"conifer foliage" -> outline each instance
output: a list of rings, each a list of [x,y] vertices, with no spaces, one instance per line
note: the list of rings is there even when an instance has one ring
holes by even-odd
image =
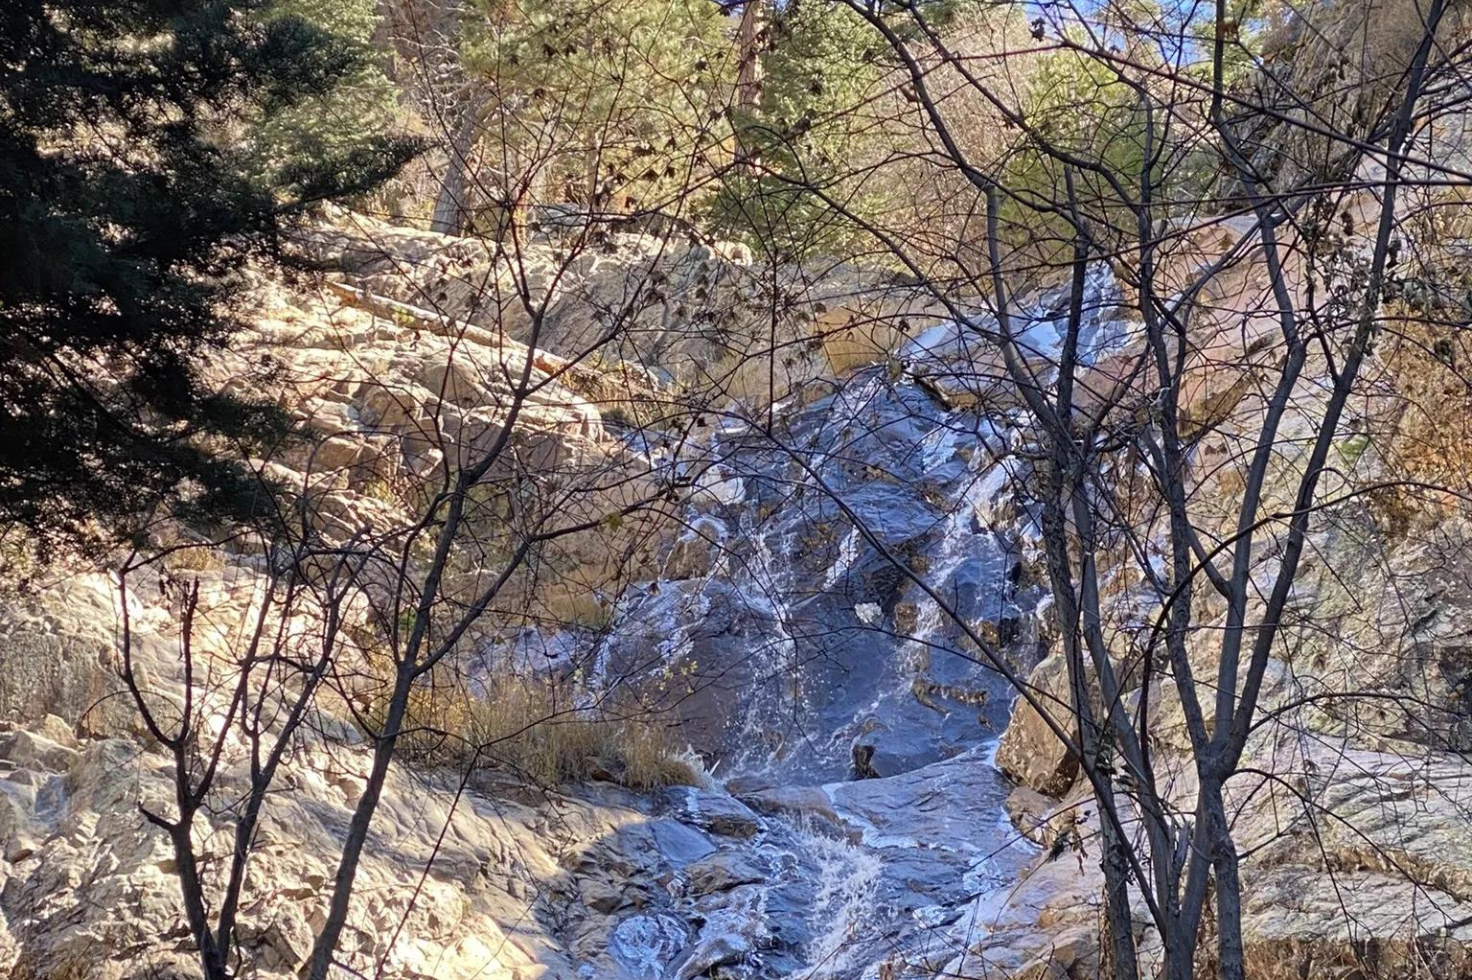
[[[253,442],[279,434],[280,420],[272,408],[214,394],[199,381],[198,356],[233,336],[231,298],[244,262],[273,253],[284,221],[311,204],[371,188],[395,172],[415,148],[392,137],[352,142],[330,152],[304,155],[262,174],[259,144],[273,117],[330,94],[359,64],[360,49],[305,21],[249,0],[11,0],[0,6],[0,521],[67,536],[133,519],[168,501],[201,519],[258,512],[267,501],[244,467],[230,461]]]

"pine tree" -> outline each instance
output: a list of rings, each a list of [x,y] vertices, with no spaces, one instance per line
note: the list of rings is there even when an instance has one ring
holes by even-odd
[[[271,120],[309,100],[325,97],[361,63],[355,47],[260,0],[11,0],[0,6],[0,523],[28,528],[44,541],[83,536],[96,529],[123,530],[161,503],[198,518],[238,517],[260,511],[268,499],[246,470],[216,450],[279,435],[282,419],[269,407],[220,396],[202,386],[196,364],[208,347],[226,342],[238,326],[229,303],[244,262],[273,254],[283,222],[314,203],[370,188],[394,173],[416,148],[392,137],[320,145],[310,154],[261,167],[261,145]]]
[[[872,29],[859,15],[840,2],[806,2],[773,7],[769,24],[762,32],[760,100],[744,99],[736,114],[737,138],[743,150],[743,165],[731,169],[711,206],[711,220],[720,233],[744,239],[786,260],[817,252],[840,250],[854,233],[852,225],[824,204],[818,190],[842,200],[854,211],[866,213],[884,209],[872,192],[845,186],[844,176],[866,149],[865,139],[876,130],[876,110],[870,103],[882,95],[882,74],[874,62],[877,48]]]
[[[682,211],[703,156],[721,146],[730,128],[720,115],[734,70],[727,20],[718,4],[703,0],[479,0],[482,17],[465,28],[465,65],[477,75],[486,97],[473,136],[493,148],[478,177],[483,189],[532,201],[568,204],[599,218],[655,211]],[[492,221],[481,208],[477,230],[484,231],[505,221],[492,207]]]

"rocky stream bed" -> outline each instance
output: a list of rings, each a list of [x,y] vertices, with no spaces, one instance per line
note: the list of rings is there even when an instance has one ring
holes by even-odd
[[[644,472],[683,472],[695,479],[678,535],[618,594],[597,597],[610,616],[594,630],[530,631],[476,655],[579,676],[590,697],[623,687],[655,692],[703,770],[699,784],[638,793],[606,780],[546,790],[501,771],[458,774],[409,764],[393,767],[375,818],[340,959],[359,975],[429,980],[642,980],[950,977],[1077,978],[1099,975],[1097,855],[1045,853],[1050,813],[1088,822],[1088,804],[1062,751],[966,640],[957,618],[1003,650],[1011,667],[1048,692],[1059,679],[1026,499],[1025,418],[970,407],[982,393],[964,330],[923,330],[893,363],[802,385],[802,395],[756,417],[712,412],[706,436],[671,453],[662,434],[622,425],[573,392],[548,384],[528,417],[568,456],[635,458]],[[1330,702],[1291,707],[1290,698],[1329,682],[1414,694],[1462,719],[1472,535],[1459,519],[1389,542],[1356,510],[1316,538],[1301,584],[1331,628],[1298,637],[1264,695],[1283,720],[1250,746],[1251,760],[1285,779],[1242,786],[1235,802],[1247,895],[1243,918],[1254,976],[1465,977],[1472,908],[1471,776],[1463,727],[1450,747]],[[118,591],[106,572],[84,571],[10,583],[0,616],[0,973],[28,980],[181,980],[199,975],[181,914],[170,844],[138,812],[171,805],[170,760],[149,743],[117,682]],[[257,343],[303,381],[297,410],[352,480],[330,491],[323,518],[345,532],[386,512],[362,484],[414,477],[439,463],[413,438],[429,404],[458,425],[495,424],[474,414],[499,396],[470,371],[456,374],[458,405],[445,404],[449,358],[507,358],[495,338],[414,330],[362,308],[285,295],[257,327]],[[282,980],[295,975],[320,924],[344,830],[363,789],[368,747],[353,726],[326,718],[290,762],[259,833],[238,930],[240,978]],[[162,689],[177,683],[177,631],[165,597],[142,587],[134,594],[135,656]],[[249,556],[225,556],[189,569],[214,623],[242,622],[260,573]],[[1091,275],[1087,330],[1091,357],[1132,340],[1111,280]],[[1154,697],[1150,723],[1165,765],[1180,765],[1168,698]],[[219,866],[232,818],[227,806],[200,827],[207,868]],[[1057,340],[1056,316],[1043,306],[1025,336],[1044,355]],[[232,633],[224,626],[200,637],[200,647],[228,660]],[[220,792],[242,785],[242,759],[229,754]],[[1171,785],[1189,809],[1189,777]],[[1142,959],[1153,954],[1142,913]]]

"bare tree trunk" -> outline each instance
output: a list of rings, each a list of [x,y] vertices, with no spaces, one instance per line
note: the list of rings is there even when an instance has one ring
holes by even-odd
[[[398,670],[388,714],[374,750],[373,762],[364,791],[355,808],[339,859],[327,918],[319,933],[304,973],[308,980],[327,980],[342,932],[346,924],[359,865],[407,711],[408,698],[415,674],[414,666],[404,663]]]
[[[431,230],[442,234],[457,235],[465,231],[470,222],[471,210],[469,197],[473,159],[482,118],[488,98],[478,85],[467,97],[455,132],[447,147],[448,159],[436,198],[430,223]]]
[[[1208,825],[1208,834],[1212,847],[1212,862],[1215,873],[1218,941],[1219,975],[1223,980],[1246,980],[1245,953],[1241,924],[1241,886],[1238,854],[1227,819],[1220,785],[1204,784],[1201,788]]]
[[[1069,677],[1073,714],[1077,721],[1081,765],[1088,774],[1104,773],[1109,767],[1107,742],[1101,737],[1109,726],[1095,718],[1084,664],[1083,629],[1069,556],[1068,531],[1064,501],[1074,496],[1075,470],[1055,458],[1046,465],[1042,527],[1052,591],[1057,603],[1058,619]],[[1102,844],[1100,866],[1105,878],[1105,915],[1115,980],[1137,980],[1138,966],[1128,892],[1129,868],[1128,845],[1110,815],[1118,811],[1112,787],[1106,779],[1094,779]],[[1081,552],[1091,547],[1089,542],[1079,542]]]
[[[736,144],[734,162],[738,169],[752,170],[758,162],[758,149],[752,145],[744,132],[744,127],[759,109],[762,95],[763,79],[761,48],[765,38],[765,0],[746,0],[743,6],[738,31],[738,54],[737,99],[738,119],[742,121],[735,133]]]

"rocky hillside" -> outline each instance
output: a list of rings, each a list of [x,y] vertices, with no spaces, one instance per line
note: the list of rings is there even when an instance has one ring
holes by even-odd
[[[560,540],[558,579],[526,574],[515,595],[541,633],[587,638],[589,619],[615,620],[604,659],[655,622],[647,609],[607,607],[599,592],[669,579],[668,595],[754,588],[716,548],[681,535],[687,512],[654,508],[626,525],[604,520],[655,486],[662,463],[627,432],[694,383],[677,369],[739,360],[733,325],[673,354],[670,337],[690,338],[697,295],[740,311],[736,293],[757,288],[741,265],[709,248],[631,237],[563,273],[536,349],[515,302],[489,309],[497,274],[534,289],[557,267],[556,243],[530,248],[517,272],[482,244],[398,230],[341,214],[298,246],[323,271],[288,281],[258,276],[249,300],[248,329],[210,365],[211,377],[239,393],[279,397],[305,435],[258,464],[263,475],[291,491],[300,535],[340,545],[411,524],[416,499],[508,425],[513,380],[525,374],[536,390],[517,410],[514,451],[497,481],[558,481],[596,531]],[[744,802],[687,762],[668,759],[671,778],[696,784],[643,793],[619,787],[621,761],[593,761],[582,770],[598,781],[560,790],[505,767],[462,767],[452,755],[395,766],[374,824],[342,955],[352,969],[405,977],[694,977],[746,964],[774,976],[835,955],[834,973],[860,968],[878,953],[850,957],[843,949],[868,898],[897,884],[880,878],[881,853],[908,864],[900,842],[914,836],[961,836],[927,871],[931,904],[964,900],[963,872],[997,827],[964,830],[966,810],[980,800],[999,813],[1001,781],[972,755],[944,763],[934,734],[894,783],[788,787],[749,778]],[[168,839],[142,815],[171,809],[173,760],[150,736],[120,676],[125,652],[147,700],[163,716],[190,691],[208,713],[223,695],[261,604],[273,557],[250,537],[219,543],[168,522],[152,532],[171,554],[122,593],[114,572],[79,563],[37,569],[12,561],[0,607],[0,712],[1,964],[10,976],[36,978],[197,976]],[[290,755],[258,833],[240,919],[238,976],[293,977],[320,926],[344,829],[363,791],[371,753],[354,719],[373,702],[372,609],[352,608],[362,630],[343,635],[340,661],[363,675],[338,688]],[[881,320],[890,331],[903,306],[851,274],[816,283],[812,308],[789,327],[807,337],[798,374],[834,378]],[[251,763],[250,745],[225,731],[219,804],[197,830],[206,876],[219,874]],[[627,360],[583,356],[590,323],[630,292],[638,321],[661,320],[665,332],[632,330]],[[688,704],[689,738],[711,763],[731,756],[752,705],[729,701],[725,686],[694,684],[726,718],[702,733]],[[746,594],[710,675],[743,668],[773,612]],[[718,482],[727,471],[703,462],[690,507],[708,514],[747,507]],[[968,792],[909,832],[915,802],[959,778]],[[484,686],[487,654],[506,634],[488,628],[454,666]],[[192,676],[181,658],[180,596],[196,587],[200,628],[191,635]],[[323,631],[323,609],[302,607],[280,625],[297,644]],[[897,838],[870,851],[857,841],[893,823]],[[905,534],[934,534],[919,519]]]
[[[278,395],[308,435],[259,466],[297,496],[296,520],[337,545],[403,527],[419,495],[508,426],[514,377],[537,384],[517,417],[503,485],[576,487],[574,496],[527,497],[528,505],[597,528],[566,537],[552,561],[517,579],[511,613],[469,641],[420,720],[450,730],[450,707],[495,690],[496,669],[532,663],[591,705],[633,688],[676,738],[654,745],[666,786],[638,789],[628,759],[592,748],[573,779],[535,781],[517,764],[476,765],[420,746],[392,769],[370,837],[341,958],[362,976],[531,980],[952,976],[1097,977],[1100,885],[1088,784],[1038,717],[977,661],[936,600],[894,571],[899,554],[1005,649],[1038,691],[1067,701],[1027,510],[1026,424],[1006,405],[955,396],[982,372],[932,332],[903,347],[924,308],[879,275],[844,269],[800,284],[805,307],[782,327],[800,340],[775,407],[735,377],[760,334],[763,279],[734,253],[646,236],[621,239],[568,265],[550,240],[514,259],[488,246],[342,215],[297,243],[317,274],[256,281],[248,330],[211,368],[220,382]],[[1456,977],[1472,969],[1472,854],[1465,842],[1469,801],[1466,523],[1452,505],[1414,517],[1395,498],[1365,497],[1319,525],[1299,601],[1316,611],[1283,647],[1246,765],[1262,777],[1232,782],[1253,978],[1351,975]],[[218,698],[255,615],[273,556],[248,539],[215,546],[188,528],[162,526],[158,541],[180,549],[122,596],[109,569],[11,567],[0,603],[0,915],[0,970],[28,979],[196,977],[169,841],[140,812],[169,809],[173,760],[150,739],[119,679],[125,601],[132,659],[154,704]],[[259,831],[241,914],[238,977],[294,977],[325,914],[336,858],[371,758],[360,724],[374,705],[373,609],[356,607],[341,662],[354,667],[293,748]],[[218,874],[251,763],[248,744],[224,738],[220,803],[197,829],[207,874]],[[1188,812],[1193,791],[1178,711],[1158,676],[1150,688],[1150,735],[1177,806]],[[1208,459],[1254,418],[1239,378],[1203,371],[1199,388],[1214,427],[1198,449]],[[1098,275],[1093,316],[1101,373],[1135,338],[1117,286]],[[200,587],[194,653],[212,672],[186,678],[180,664],[179,602],[188,583]],[[1343,450],[1356,479],[1373,480],[1411,464],[1356,441]],[[678,466],[689,467],[687,492],[614,522]],[[323,631],[322,619],[308,608],[281,628],[304,645]],[[627,345],[585,356],[620,308]],[[822,449],[811,467],[773,442]],[[1404,408],[1369,414],[1391,426],[1414,424]],[[1225,469],[1209,492],[1229,501],[1235,487]]]

